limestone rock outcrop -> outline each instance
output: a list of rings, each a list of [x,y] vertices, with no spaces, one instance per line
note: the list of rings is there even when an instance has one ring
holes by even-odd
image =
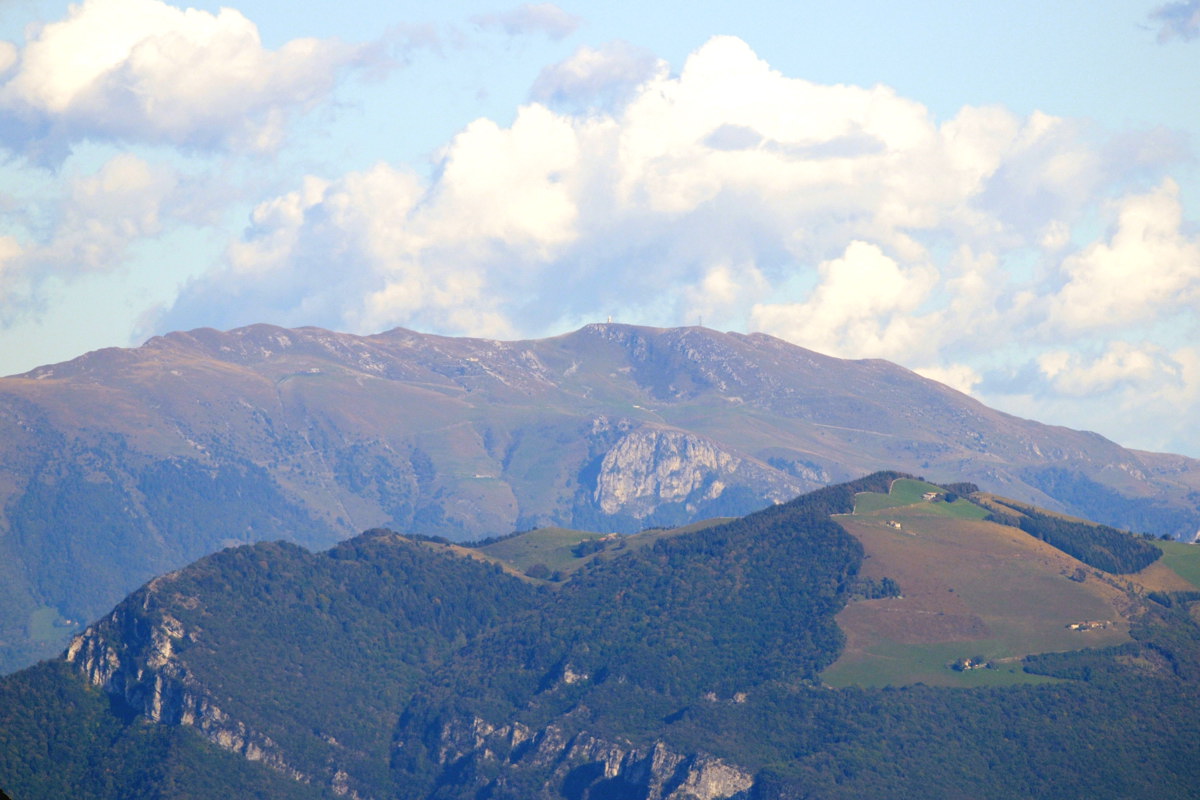
[[[731,485],[740,484],[765,493],[769,500],[780,502],[799,494],[812,485],[728,452],[711,440],[682,430],[653,427],[643,427],[625,433],[603,457],[594,494],[596,505],[606,514],[624,513],[643,519],[664,504],[682,503],[693,513],[701,502],[718,499]]]
[[[638,797],[647,800],[748,800],[755,776],[743,768],[705,753],[682,754],[661,740],[647,746],[595,736],[585,731],[571,734],[555,723],[535,732],[518,723],[492,725],[479,718],[455,720],[442,726],[438,758],[447,771],[475,776],[496,776],[477,789],[485,793],[502,792],[519,774],[532,772],[538,775],[541,786],[538,797],[587,796],[587,792],[605,796]],[[472,769],[462,769],[469,761]]]
[[[160,607],[156,593],[168,576],[151,582],[129,598],[106,617],[72,639],[64,657],[87,681],[125,704],[131,711],[159,724],[192,726],[215,745],[254,761],[260,761],[296,779],[308,779],[288,765],[276,745],[269,737],[256,733],[221,709],[211,695],[190,673],[176,656],[176,649],[194,636],[178,619]]]

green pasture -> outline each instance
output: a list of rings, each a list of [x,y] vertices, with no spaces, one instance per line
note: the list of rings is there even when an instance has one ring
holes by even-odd
[[[1163,551],[1162,562],[1181,577],[1200,589],[1200,545],[1170,541],[1156,541],[1155,544]]]
[[[821,674],[823,682],[835,688],[857,687],[876,688],[922,683],[927,685],[967,688],[1042,683],[1050,682],[1055,679],[1023,672],[1019,659],[1010,658],[1006,644],[999,640],[988,640],[923,644],[903,644],[881,639],[864,656],[850,660],[841,660]],[[957,659],[980,655],[987,659],[1006,659],[994,661],[991,668],[956,671],[950,667]]]
[[[636,534],[618,536],[604,542],[603,548],[583,552],[577,556],[573,550],[581,543],[605,538],[608,534],[557,527],[548,527],[536,529],[492,543],[478,549],[480,553],[505,563],[522,572],[535,564],[542,563],[552,572],[572,573],[594,558],[612,559],[629,550],[650,546],[658,540],[703,529],[730,521],[731,518],[714,518],[671,529],[649,529]]]
[[[889,494],[869,492],[858,493],[855,498],[854,514],[867,514],[895,508],[904,508],[918,505],[923,511],[933,514],[961,519],[983,519],[989,514],[986,510],[963,498],[959,498],[952,503],[924,501],[922,496],[928,492],[944,492],[934,484],[912,479],[897,479],[893,483]]]
[[[28,623],[29,637],[37,642],[60,641],[63,637],[65,629],[56,608],[44,606],[36,609],[30,613]]]
[[[571,571],[587,560],[574,555],[571,550],[582,542],[601,538],[604,534],[558,527],[547,527],[533,530],[479,548],[480,552],[505,562],[522,571],[537,563],[545,564],[551,571]]]

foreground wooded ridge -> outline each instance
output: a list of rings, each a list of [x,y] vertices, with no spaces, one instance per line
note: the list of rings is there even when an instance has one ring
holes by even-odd
[[[472,546],[375,529],[318,554],[284,542],[233,547],[148,583],[74,641],[65,656],[0,680],[0,780],[14,798],[514,798],[821,798],[969,796],[996,797],[1193,797],[1200,778],[1200,632],[1193,615],[1200,568],[1191,547],[1116,532],[1135,554],[1151,547],[1162,555],[1135,571],[1071,556],[1112,546],[1111,530],[1007,500],[1010,520],[986,519],[1005,500],[964,487],[935,487],[897,473],[876,473],[735,519],[616,537],[547,528]],[[1063,606],[1024,621],[1010,611],[1020,598],[1001,590],[1015,581]],[[1104,609],[1103,629],[1070,630],[1075,609]],[[959,573],[951,550],[973,547],[979,570]],[[1021,651],[1024,642],[1073,642],[1041,655]],[[911,665],[875,687],[898,653]],[[1043,539],[1022,530],[1022,518],[1055,530]],[[990,664],[973,669],[976,649]],[[926,676],[926,656],[942,659]]]

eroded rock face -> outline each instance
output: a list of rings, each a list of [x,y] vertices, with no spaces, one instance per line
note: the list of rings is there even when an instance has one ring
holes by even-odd
[[[648,747],[638,747],[627,741],[616,741],[581,732],[571,735],[555,724],[534,733],[518,723],[494,726],[478,718],[451,722],[442,727],[438,757],[445,768],[475,775],[496,775],[489,783],[478,787],[479,792],[503,794],[518,773],[533,772],[541,776],[538,797],[601,796],[639,797],[648,800],[747,800],[754,783],[753,775],[741,767],[705,754],[679,754],[661,740]],[[474,769],[460,770],[469,761]]]
[[[251,761],[260,761],[298,780],[309,779],[288,765],[276,745],[269,737],[256,733],[221,709],[212,697],[176,656],[178,645],[193,636],[178,619],[156,607],[155,593],[159,584],[170,576],[150,583],[103,619],[72,640],[64,657],[89,683],[122,700],[132,710],[154,723],[192,726],[220,748],[240,754]]]
[[[685,503],[691,506],[718,498],[734,483],[768,489],[768,500],[782,501],[798,494],[805,488],[800,482],[724,450],[710,440],[681,430],[644,427],[629,432],[619,439],[602,460],[594,496],[595,501],[603,512],[609,514],[625,513],[643,519],[665,503]]]

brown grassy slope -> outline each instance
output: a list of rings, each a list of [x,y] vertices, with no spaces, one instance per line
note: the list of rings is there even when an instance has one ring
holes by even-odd
[[[850,603],[837,618],[848,638],[845,652],[831,671],[867,661],[892,661],[885,673],[890,683],[933,682],[919,655],[906,651],[904,646],[957,645],[964,655],[982,654],[991,659],[1012,659],[1031,653],[1108,645],[1128,640],[1129,601],[1125,592],[1086,566],[1084,582],[1069,580],[1083,564],[1017,529],[986,522],[945,518],[918,506],[839,518],[844,527],[863,542],[866,554],[862,575],[869,578],[890,577],[900,585],[903,597]],[[1071,622],[1108,621],[1108,628],[1082,633],[1066,629]],[[888,526],[886,520],[900,521],[902,531]]]
[[[859,506],[876,509],[837,518],[865,547],[863,578],[891,578],[899,584],[903,597],[851,602],[837,618],[848,639],[842,656],[825,674],[830,683],[903,684],[917,682],[964,685],[1025,680],[1014,663],[1026,654],[1112,645],[1129,640],[1129,623],[1148,591],[1182,591],[1196,588],[1161,561],[1132,576],[1111,576],[1089,566],[1018,529],[985,521],[950,517],[939,504],[919,503],[901,507],[877,508],[878,503]],[[1005,673],[968,674],[951,672],[946,665],[956,657],[982,655],[1007,669]],[[1069,624],[1087,621],[1106,623],[1101,629],[1070,631]]]

